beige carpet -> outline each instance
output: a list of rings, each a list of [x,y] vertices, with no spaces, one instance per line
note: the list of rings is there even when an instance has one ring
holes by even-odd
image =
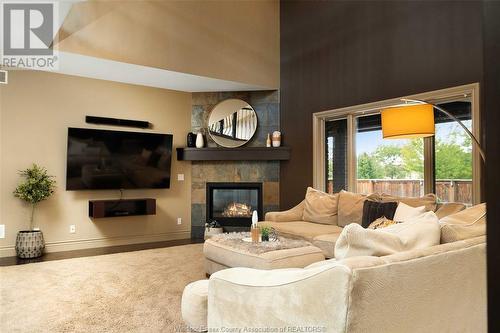
[[[189,245],[141,251],[46,262],[0,268],[0,332],[177,332],[184,331],[180,313],[180,299],[184,286],[193,281],[205,278],[203,265],[202,244]]]

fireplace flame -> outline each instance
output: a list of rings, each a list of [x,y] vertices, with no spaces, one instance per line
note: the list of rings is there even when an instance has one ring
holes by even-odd
[[[233,202],[227,206],[222,213],[222,216],[227,217],[251,217],[252,215],[252,208],[251,206],[244,203],[237,203]]]

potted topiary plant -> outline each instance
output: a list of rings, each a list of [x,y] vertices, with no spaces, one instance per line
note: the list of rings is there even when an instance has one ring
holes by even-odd
[[[270,227],[262,227],[260,228],[261,234],[261,240],[264,241],[269,241],[269,237],[271,229]]]
[[[17,197],[31,205],[30,226],[29,230],[25,230],[19,231],[17,235],[15,248],[18,257],[23,258],[35,258],[41,256],[45,247],[43,236],[42,232],[38,229],[34,231],[34,214],[36,205],[40,202],[50,197],[54,192],[56,183],[53,176],[48,175],[47,170],[35,164],[31,168],[21,171],[20,175],[25,178],[17,187],[14,192],[14,196]]]

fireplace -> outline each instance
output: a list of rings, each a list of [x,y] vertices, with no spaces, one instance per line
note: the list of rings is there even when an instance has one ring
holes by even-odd
[[[225,227],[248,227],[251,225],[252,211],[257,210],[260,220],[262,217],[262,183],[250,183],[244,182],[234,183],[212,183],[206,183],[206,205],[207,213],[206,215],[208,220],[215,220]]]

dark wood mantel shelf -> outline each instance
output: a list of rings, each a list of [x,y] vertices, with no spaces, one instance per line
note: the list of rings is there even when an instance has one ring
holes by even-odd
[[[270,147],[272,148],[264,147],[252,147],[230,148],[223,148],[217,147],[215,148],[177,148],[177,159],[187,161],[249,161],[253,160],[257,161],[270,160],[290,160],[290,153],[291,149],[288,147]]]

